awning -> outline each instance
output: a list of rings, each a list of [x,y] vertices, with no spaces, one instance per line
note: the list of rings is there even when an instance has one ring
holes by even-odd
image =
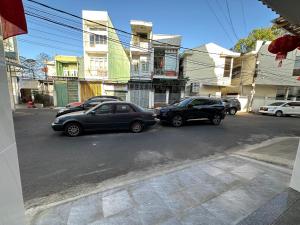
[[[275,19],[272,22],[278,26],[278,27],[282,28],[291,33],[295,35],[300,35],[300,26],[298,25],[291,24],[291,23],[284,18],[283,17],[279,17]]]

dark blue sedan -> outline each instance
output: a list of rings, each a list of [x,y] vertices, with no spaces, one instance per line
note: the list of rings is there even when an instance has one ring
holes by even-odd
[[[136,105],[131,103],[121,102],[106,102],[96,106],[85,112],[84,111],[71,113],[57,117],[52,124],[53,130],[58,131],[63,131],[66,135],[74,137],[79,135],[86,131],[107,130],[124,129],[128,129],[134,133],[138,133],[142,131],[145,127],[154,125],[156,122],[154,114]]]

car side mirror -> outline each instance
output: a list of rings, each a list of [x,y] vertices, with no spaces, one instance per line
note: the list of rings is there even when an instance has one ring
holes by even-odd
[[[96,111],[92,110],[89,114],[94,115],[96,114]]]
[[[193,105],[192,104],[188,104],[187,108],[191,109],[192,107],[193,109]]]

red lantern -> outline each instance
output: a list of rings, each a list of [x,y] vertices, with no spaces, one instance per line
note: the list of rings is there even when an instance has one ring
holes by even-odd
[[[282,60],[287,58],[286,57],[288,52],[292,51],[297,48],[300,48],[300,38],[299,36],[285,35],[283,36],[278,38],[272,41],[268,48],[269,52],[276,54],[276,60],[279,60],[279,68],[282,64]]]

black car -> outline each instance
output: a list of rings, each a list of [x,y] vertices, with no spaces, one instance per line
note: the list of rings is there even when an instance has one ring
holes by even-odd
[[[190,120],[206,118],[210,120],[212,124],[216,125],[220,125],[221,120],[225,118],[225,108],[221,100],[217,99],[202,97],[191,97],[184,100],[177,104],[154,110],[157,116],[161,121],[170,122],[173,126],[178,127],[182,126],[186,121]]]
[[[66,114],[79,111],[84,111],[89,109],[101,103],[109,101],[118,101],[118,99],[110,98],[97,97],[93,97],[83,103],[82,105],[71,107],[66,108],[59,110],[57,114],[56,113],[56,117]]]
[[[80,135],[83,131],[98,130],[130,129],[133,133],[138,133],[142,131],[144,127],[154,125],[156,122],[155,117],[152,112],[147,111],[136,105],[135,104],[117,101],[111,101],[109,102],[105,102],[101,104],[94,107],[87,111],[76,112],[60,116],[56,118],[52,124],[52,128],[56,131],[64,131],[66,135],[71,136],[76,136]]]
[[[227,113],[231,115],[236,115],[234,114],[238,113],[236,112],[241,110],[241,105],[238,99],[222,99],[223,102]]]

